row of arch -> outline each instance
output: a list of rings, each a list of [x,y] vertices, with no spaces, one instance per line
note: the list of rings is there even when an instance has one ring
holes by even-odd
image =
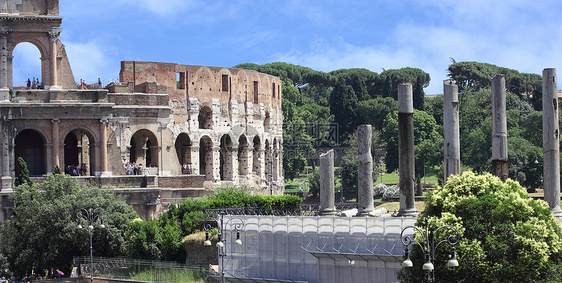
[[[205,175],[207,180],[214,180],[216,175],[214,171],[218,169],[218,176],[221,181],[234,181],[236,175],[241,176],[252,174],[263,176],[267,180],[276,180],[278,167],[277,159],[280,149],[280,142],[275,138],[271,144],[267,138],[264,145],[259,135],[249,138],[243,134],[238,137],[237,144],[233,142],[231,135],[227,134],[222,135],[218,144],[206,135],[200,138],[197,147],[187,133],[180,133],[175,140],[175,150],[180,165],[196,163],[197,167],[190,170],[189,174],[196,174]],[[96,141],[94,135],[85,129],[75,129],[65,134],[63,146],[63,170],[67,173],[74,175],[94,176],[98,167],[95,159]],[[18,133],[15,138],[15,161],[20,157],[26,161],[30,176],[41,176],[47,173],[47,140],[41,132],[31,129],[27,129]],[[160,161],[158,157],[159,149],[159,144],[155,134],[151,131],[146,129],[140,129],[133,134],[127,147],[126,154],[122,157],[124,163],[130,163],[146,167],[158,167]],[[19,173],[16,165],[16,175]]]

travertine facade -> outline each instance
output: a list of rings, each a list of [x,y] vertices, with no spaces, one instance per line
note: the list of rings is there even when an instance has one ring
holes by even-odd
[[[63,170],[78,166],[82,168],[77,178],[82,182],[94,182],[119,189],[124,194],[135,199],[136,208],[142,216],[151,217],[165,209],[166,204],[186,197],[200,196],[207,190],[222,186],[239,186],[260,194],[279,194],[283,192],[282,162],[283,142],[282,137],[281,80],[277,77],[249,70],[149,62],[126,61],[121,63],[120,82],[89,90],[76,84],[63,45],[58,38],[62,19],[58,14],[58,0],[1,0],[0,5],[0,105],[1,130],[0,159],[4,217],[9,215],[9,204],[4,198],[12,192],[18,156],[25,159],[32,176],[38,177],[51,174],[56,164]],[[13,85],[11,57],[15,46],[22,42],[31,42],[41,51],[43,89],[30,89]],[[129,163],[143,166],[142,176],[128,176],[124,166]],[[173,182],[173,175],[182,181]]]

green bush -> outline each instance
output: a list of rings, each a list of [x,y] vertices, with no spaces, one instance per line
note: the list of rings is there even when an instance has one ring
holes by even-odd
[[[466,172],[460,176],[450,176],[445,187],[439,187],[430,194],[425,201],[425,209],[418,217],[416,225],[421,228],[426,217],[429,219],[430,232],[442,225],[452,225],[460,231],[461,238],[457,246],[457,258],[461,266],[447,270],[446,265],[450,252],[450,247],[445,244],[440,245],[435,257],[435,275],[437,282],[561,282],[560,267],[562,257],[562,233],[560,223],[554,217],[545,201],[529,199],[525,188],[509,178],[505,183],[490,174],[477,176],[470,172]],[[403,268],[398,275],[403,282],[421,282],[424,274],[421,269],[423,257],[419,248],[414,247],[411,257],[415,268]],[[435,234],[435,243],[443,240],[447,233]]]
[[[127,243],[127,253],[129,257],[137,259],[165,260],[181,262],[185,262],[186,254],[181,244],[184,237],[199,230],[200,224],[205,219],[204,210],[209,209],[238,207],[257,208],[270,212],[274,210],[291,209],[298,209],[302,201],[298,196],[288,195],[276,196],[252,195],[242,189],[234,188],[217,189],[213,194],[199,199],[187,199],[177,206],[172,204],[167,212],[163,213],[158,219],[146,221],[139,220],[132,223],[126,233]]]

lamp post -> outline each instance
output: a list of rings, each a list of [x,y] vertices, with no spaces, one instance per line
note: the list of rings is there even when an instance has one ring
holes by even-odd
[[[424,254],[424,263],[422,268],[426,273],[427,282],[434,282],[435,280],[434,268],[435,252],[438,246],[442,243],[448,243],[451,247],[451,254],[447,264],[448,268],[460,266],[455,256],[455,246],[458,242],[460,238],[458,230],[454,227],[449,225],[444,225],[439,227],[433,231],[429,231],[427,218],[425,218],[425,232],[414,226],[405,227],[402,231],[400,236],[403,244],[404,245],[405,259],[402,263],[402,267],[413,267],[413,263],[410,259],[409,255],[412,247],[415,242],[420,247]],[[434,235],[442,229],[448,229],[457,234],[456,235],[452,234],[448,235],[445,240],[441,240],[436,245]],[[409,235],[404,236],[404,232],[408,229],[414,229],[414,234],[412,237]],[[417,231],[422,237],[422,242],[415,241],[415,232]]]
[[[77,229],[83,229],[82,222],[85,221],[87,225],[86,229],[87,229],[89,234],[90,254],[90,279],[91,283],[93,283],[93,235],[94,225],[98,219],[100,223],[99,227],[103,229],[105,228],[104,222],[105,214],[104,210],[101,208],[96,208],[94,209],[90,208],[88,209],[82,209],[77,212],[78,224]]]
[[[227,256],[225,244],[227,243],[225,232],[226,227],[230,224],[230,226],[236,233],[236,239],[233,243],[237,245],[242,245],[242,242],[240,238],[240,231],[244,225],[244,221],[240,218],[230,218],[225,223],[224,218],[225,213],[226,215],[226,210],[222,209],[218,209],[216,210],[212,209],[205,212],[208,215],[212,215],[212,217],[206,217],[204,229],[205,229],[206,239],[204,242],[204,246],[211,246],[212,244],[210,238],[209,231],[213,227],[207,223],[209,218],[216,221],[217,225],[218,235],[218,241],[216,245],[220,259],[220,266],[221,282],[225,283],[224,258]],[[232,221],[240,223],[229,223]]]

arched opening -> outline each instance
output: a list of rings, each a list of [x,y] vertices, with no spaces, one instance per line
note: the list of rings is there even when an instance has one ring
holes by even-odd
[[[32,130],[24,130],[18,134],[15,139],[15,149],[16,171],[16,175],[20,174],[19,173],[17,161],[20,156],[27,163],[27,167],[30,173],[30,176],[41,176],[46,173],[45,168],[45,142],[41,134],[36,131]]]
[[[232,180],[233,175],[232,168],[232,141],[229,135],[222,135],[220,143],[220,180]]]
[[[155,134],[148,130],[144,129],[138,131],[132,136],[130,144],[130,164],[127,165],[133,168],[131,173],[129,169],[127,169],[127,174],[138,174],[142,173],[142,169],[146,166],[147,167],[158,167],[158,144]]]
[[[86,176],[93,175],[91,169],[94,162],[93,145],[93,138],[86,133],[80,130],[74,130],[67,135],[64,142],[64,151],[65,173],[75,176]]]
[[[248,146],[249,147],[247,139],[245,135],[241,135],[238,141],[239,146],[238,149],[238,153],[239,175],[245,175],[249,174],[249,160],[248,156],[249,152]]]
[[[191,148],[192,144],[189,136],[185,133],[181,133],[177,138],[175,144],[176,152],[179,162],[181,166],[181,174],[193,174],[192,168],[191,157]]]
[[[212,129],[212,111],[210,107],[206,106],[205,106],[200,109],[200,110],[198,118],[199,124],[199,129]]]
[[[261,152],[260,154],[261,144],[259,136],[255,136],[253,140],[253,165],[252,172],[259,176],[260,176],[261,166]]]
[[[9,81],[10,86],[15,89],[39,89],[43,88],[42,68],[41,55],[40,50],[34,44],[27,42],[24,42],[17,44],[12,53],[14,59],[7,59],[12,61],[7,64],[12,65]]]
[[[200,139],[199,162],[200,166],[199,171],[200,169],[200,175],[205,175],[207,180],[213,180],[213,167],[212,144],[212,140],[207,136],[205,136]]]

